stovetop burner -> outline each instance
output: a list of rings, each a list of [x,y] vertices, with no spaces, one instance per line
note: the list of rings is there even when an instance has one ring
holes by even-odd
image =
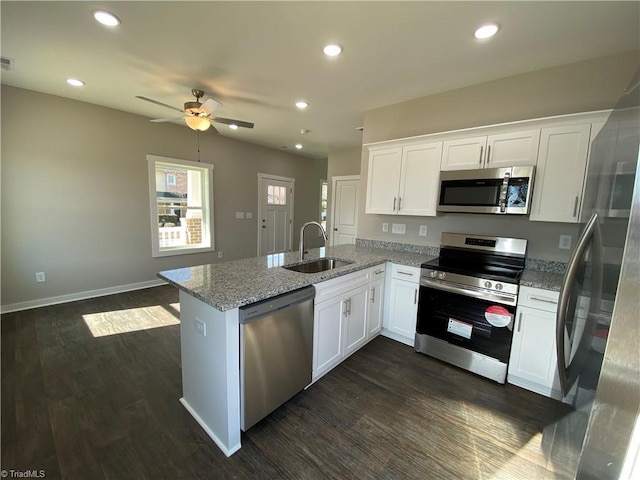
[[[507,294],[512,295],[514,302],[518,291],[518,285],[524,269],[527,240],[499,237],[478,236],[462,234],[442,233],[440,256],[436,259],[423,263],[421,277],[425,279],[425,283],[430,285],[439,284],[446,284],[449,290],[454,288],[465,289],[474,289],[479,295],[481,292]]]

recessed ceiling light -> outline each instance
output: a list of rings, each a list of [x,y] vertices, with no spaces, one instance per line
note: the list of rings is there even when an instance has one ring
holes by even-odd
[[[235,130],[237,130],[239,128],[238,125],[234,124],[229,124],[229,128]]]
[[[306,129],[301,129],[300,132],[302,135],[306,135],[306,134],[310,133],[310,130]]]
[[[495,35],[498,31],[500,27],[496,24],[486,24],[481,26],[476,30],[474,34],[475,38],[480,39],[486,39],[491,37]]]
[[[67,78],[66,81],[69,85],[76,87],[81,87],[85,85],[85,82],[75,78]]]
[[[304,101],[297,101],[296,104],[295,104],[298,109],[305,109],[309,106],[308,102]]]
[[[299,143],[295,145],[295,148],[299,150],[303,148],[303,145]]]
[[[323,49],[324,54],[331,57],[340,55],[342,52],[342,48],[340,45],[334,44],[327,44]]]
[[[106,26],[113,27],[120,25],[120,20],[116,16],[109,12],[102,10],[97,10],[93,12],[94,19],[100,23]]]

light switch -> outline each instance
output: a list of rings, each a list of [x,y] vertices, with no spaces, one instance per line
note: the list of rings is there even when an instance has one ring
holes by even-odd
[[[244,219],[245,217],[245,216],[244,212],[235,212],[235,218],[238,219]]]

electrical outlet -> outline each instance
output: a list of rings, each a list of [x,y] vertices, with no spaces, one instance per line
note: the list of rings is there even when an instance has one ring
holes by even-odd
[[[217,258],[221,259],[224,256],[223,251],[218,251],[217,254]]]
[[[46,281],[45,274],[44,272],[36,272],[36,282],[41,283]]]
[[[419,230],[419,236],[427,236],[427,232],[428,230],[427,225],[420,225]]]
[[[559,249],[563,249],[570,250],[572,245],[572,236],[570,235],[560,235],[559,245]]]
[[[406,224],[394,224],[396,223],[392,224],[392,233],[395,234],[405,234],[406,230]]]
[[[195,328],[196,332],[204,337],[206,337],[206,324],[202,321],[197,318],[195,320]]]
[[[252,219],[253,215],[252,212],[246,212],[246,219]]]
[[[389,224],[387,222],[383,222],[385,223],[382,223],[382,231],[384,232],[388,232],[389,228]]]

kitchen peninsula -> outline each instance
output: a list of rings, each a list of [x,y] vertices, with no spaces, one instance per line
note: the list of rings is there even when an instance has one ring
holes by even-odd
[[[416,267],[438,254],[433,247],[408,247],[411,251],[369,247],[360,244],[311,249],[306,261],[323,257],[338,258],[352,262],[345,266],[317,273],[299,273],[281,267],[299,263],[298,252],[290,252],[221,263],[195,266],[160,272],[158,276],[178,288],[180,293],[181,343],[183,395],[180,401],[225,454],[229,457],[241,447],[240,372],[240,343],[239,308],[265,299],[364,270],[389,261],[399,265]]]

